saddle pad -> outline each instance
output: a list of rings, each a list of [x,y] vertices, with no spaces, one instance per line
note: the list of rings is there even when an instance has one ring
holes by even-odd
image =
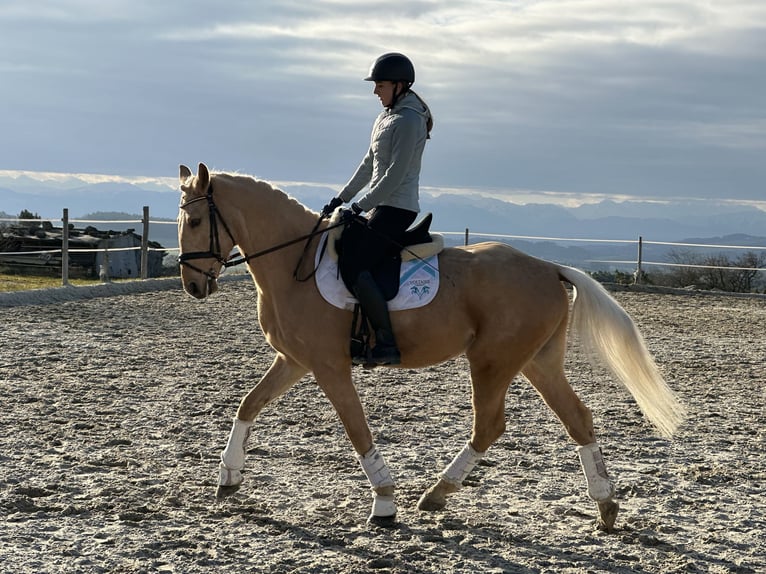
[[[417,259],[402,263],[398,293],[392,300],[388,301],[388,307],[390,311],[406,310],[424,306],[432,301],[439,289],[438,256],[433,256],[423,260]],[[326,253],[325,246],[327,239],[327,234],[325,234],[318,248],[315,263],[316,270],[315,278],[318,289],[325,300],[338,308],[352,310],[357,302],[356,298],[349,292],[340,276],[337,260]]]

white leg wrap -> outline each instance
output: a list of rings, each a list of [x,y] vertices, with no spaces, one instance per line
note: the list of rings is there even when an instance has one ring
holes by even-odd
[[[236,486],[242,483],[243,479],[240,470],[228,469],[222,461],[219,465],[219,479],[218,484],[221,486]]]
[[[394,486],[395,484],[392,478],[388,467],[384,458],[378,451],[375,444],[371,448],[365,455],[361,456],[357,455],[363,470],[368,478],[373,488],[377,488],[387,486]]]
[[[389,517],[393,516],[397,513],[397,509],[393,495],[380,495],[374,492],[373,504],[371,514],[371,516],[380,517]]]
[[[446,468],[441,474],[441,478],[459,488],[462,487],[463,482],[485,454],[484,452],[477,452],[471,445],[469,441],[460,452]]]
[[[226,469],[239,471],[244,467],[246,444],[250,434],[253,422],[246,422],[234,417],[227,445],[221,454],[221,466]]]
[[[592,443],[584,446],[580,446],[576,449],[579,456],[583,471],[587,481],[589,497],[596,501],[604,501],[613,497],[615,492],[615,488],[608,476],[600,448],[597,443]]]

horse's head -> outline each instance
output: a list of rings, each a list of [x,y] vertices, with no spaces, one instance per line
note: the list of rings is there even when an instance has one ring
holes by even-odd
[[[186,165],[180,165],[180,188],[182,193],[178,219],[178,230],[182,284],[186,292],[196,298],[201,299],[217,291],[217,278],[225,264],[226,259],[234,246],[234,241],[213,200],[213,191],[210,174],[205,164],[200,163],[196,177]]]

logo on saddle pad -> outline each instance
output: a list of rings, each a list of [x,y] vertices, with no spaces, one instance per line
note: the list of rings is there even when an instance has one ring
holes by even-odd
[[[389,311],[412,309],[426,305],[431,302],[437,293],[439,285],[438,256],[434,255],[424,259],[415,259],[402,262],[399,283],[399,290],[396,296],[388,302]],[[324,299],[331,304],[342,309],[352,310],[357,302],[356,298],[349,291],[340,277],[337,259],[325,253],[322,257],[327,239],[327,233],[318,248],[315,264],[317,270],[315,276],[317,286]]]

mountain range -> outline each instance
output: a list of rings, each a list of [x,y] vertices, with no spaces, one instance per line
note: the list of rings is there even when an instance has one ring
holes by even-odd
[[[766,212],[752,205],[739,205],[716,200],[622,201],[607,200],[570,207],[548,203],[516,203],[478,194],[460,194],[430,189],[421,193],[421,210],[434,212],[433,230],[448,232],[447,239],[450,244],[463,243],[466,228],[471,243],[506,235],[523,237],[501,238],[534,255],[580,266],[592,260],[617,259],[636,260],[636,242],[640,236],[647,247],[655,250],[651,257],[667,257],[668,251],[684,247],[652,244],[658,242],[748,246],[766,248]],[[41,181],[24,175],[12,177],[0,175],[0,218],[15,217],[24,209],[60,224],[63,207],[68,209],[70,219],[117,219],[116,213],[128,219],[140,219],[143,205],[149,205],[151,219],[174,222],[177,214],[179,197],[173,180],[117,181],[90,182],[74,175],[53,181]],[[282,189],[312,209],[318,210],[337,192],[328,186],[301,184],[282,184]],[[150,238],[168,247],[177,246],[175,225],[151,225]],[[141,229],[139,224],[110,224],[104,226],[116,230],[126,226]],[[544,241],[540,238],[580,239],[593,241]],[[619,240],[624,243],[602,243],[594,240]]]

